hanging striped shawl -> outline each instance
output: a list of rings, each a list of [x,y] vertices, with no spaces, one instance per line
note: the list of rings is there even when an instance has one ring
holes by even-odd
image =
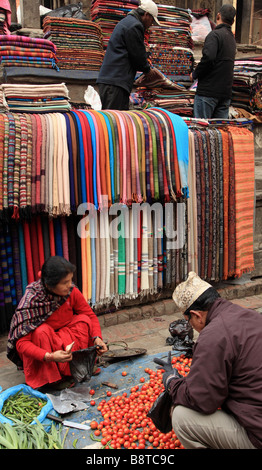
[[[253,228],[254,206],[254,193],[255,189],[254,184],[254,137],[251,131],[247,129],[229,126],[229,131],[231,135],[234,149],[235,173],[235,184],[236,230],[235,234],[236,244],[236,261],[235,276],[239,277],[246,272],[254,269],[253,244]]]

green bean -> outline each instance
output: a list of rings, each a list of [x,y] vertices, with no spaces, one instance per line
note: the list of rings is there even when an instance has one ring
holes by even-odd
[[[19,418],[19,420],[27,423],[31,423],[39,414],[42,408],[46,403],[46,401],[40,398],[32,396],[25,394],[21,391],[14,394],[7,399],[4,403],[1,413],[5,416],[11,419],[15,416]]]

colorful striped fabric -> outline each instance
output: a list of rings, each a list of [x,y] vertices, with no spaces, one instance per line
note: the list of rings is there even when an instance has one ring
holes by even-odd
[[[98,313],[123,305],[131,299],[152,299],[161,292],[170,292],[192,269],[208,281],[217,281],[240,275],[253,269],[254,135],[247,127],[224,123],[201,122],[182,118],[161,108],[151,108],[146,111],[100,111],[74,110],[64,113],[1,113],[0,118],[0,146],[3,156],[0,166],[0,245],[0,303],[2,291],[5,316],[0,325],[8,325],[10,314],[27,284],[36,280],[43,261],[51,255],[59,254],[71,260],[77,267],[74,277],[75,282]]]
[[[36,113],[28,114],[7,112],[6,130],[2,121],[2,147],[6,139],[7,155],[3,162],[7,172],[3,170],[4,181],[3,186],[3,208],[6,212],[13,208],[13,217],[19,217],[19,210],[23,212],[29,205],[34,213],[43,211],[52,216],[67,215],[75,210],[75,206],[84,203],[92,203],[97,208],[103,207],[103,196],[107,197],[107,207],[117,202],[127,204],[158,201],[166,202],[188,196],[187,179],[188,153],[188,129],[182,118],[160,108],[152,108],[147,111],[123,112],[109,111],[103,112],[79,110],[73,110],[68,113]],[[31,185],[27,183],[26,174],[31,175]]]
[[[106,0],[92,0],[91,5],[90,13],[92,22],[100,27],[102,32],[104,49],[106,47],[111,35],[116,24],[123,18],[133,9],[137,8],[139,5],[139,0],[124,0],[120,1],[116,0],[112,0],[109,2]]]
[[[253,251],[253,232],[254,212],[255,196],[254,173],[254,144],[251,136],[252,132],[247,129],[237,128],[230,126],[229,131],[232,137],[234,149],[235,184],[235,195],[236,201],[235,205],[236,215],[236,230],[235,234],[236,252],[236,263],[235,274],[240,277],[244,272],[249,271],[254,268]]]
[[[59,70],[57,66],[56,47],[51,41],[40,38],[31,38],[26,36],[10,35],[0,35],[0,51],[1,65],[5,67],[14,66],[26,66],[48,68],[52,68]]]
[[[90,21],[74,18],[46,16],[43,21],[43,29],[45,36],[55,44],[56,50],[57,64],[60,69],[99,70],[102,64],[104,54],[102,32],[100,26]]]
[[[64,83],[58,84],[38,85],[18,84],[3,84],[1,87],[5,108],[11,111],[34,112],[44,111],[45,112],[54,110],[55,111],[64,111],[71,109],[70,99],[68,89]]]
[[[262,79],[261,81],[262,73],[262,56],[256,56],[252,57],[242,58],[235,61],[234,66],[234,76],[232,92],[232,105],[240,112],[249,113],[258,118],[258,122],[262,122]]]
[[[170,5],[158,4],[158,16],[161,26],[154,26],[150,27],[147,40],[152,66],[157,68],[166,75],[177,81],[181,81],[188,80],[193,67],[193,43],[191,35],[191,25],[192,19],[190,14],[190,10],[188,10]]]

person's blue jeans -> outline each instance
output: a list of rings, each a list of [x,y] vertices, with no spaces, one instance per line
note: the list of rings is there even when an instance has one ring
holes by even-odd
[[[229,107],[232,99],[221,99],[204,96],[198,95],[196,93],[194,100],[194,118],[201,118],[208,119],[217,118],[228,119],[229,111]]]

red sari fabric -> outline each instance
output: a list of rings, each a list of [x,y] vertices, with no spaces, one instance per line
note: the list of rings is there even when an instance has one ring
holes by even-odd
[[[37,388],[49,383],[53,383],[61,379],[65,376],[71,376],[69,363],[44,362],[44,357],[47,352],[53,352],[57,350],[65,350],[66,346],[74,341],[73,351],[86,348],[93,345],[93,339],[96,335],[102,337],[100,325],[97,317],[78,289],[75,287],[65,303],[61,306],[43,323],[33,331],[21,338],[16,343],[16,349],[23,363],[23,367],[26,383],[33,388]]]

